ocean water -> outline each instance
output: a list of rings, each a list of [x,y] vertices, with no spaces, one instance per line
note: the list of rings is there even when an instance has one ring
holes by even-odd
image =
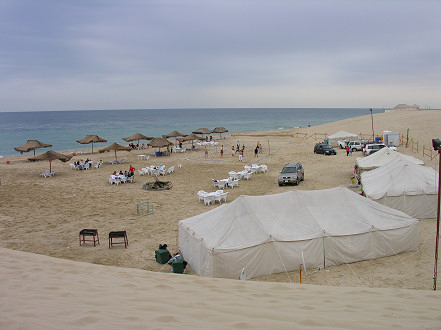
[[[229,133],[246,132],[292,128],[318,125],[348,118],[370,114],[369,109],[364,108],[224,108],[212,108],[208,109],[162,109],[128,110],[50,111],[28,112],[0,112],[0,157],[15,155],[20,155],[13,148],[24,144],[28,140],[36,140],[54,145],[50,148],[40,149],[36,153],[44,152],[50,149],[57,151],[91,148],[91,145],[81,145],[75,141],[95,133],[109,142],[94,144],[94,149],[102,148],[116,142],[122,144],[127,144],[122,138],[127,137],[139,132],[147,136],[159,137],[163,134],[167,134],[175,130],[187,135],[201,127],[212,129],[221,126],[229,130]],[[373,109],[374,113],[384,112],[384,109]]]

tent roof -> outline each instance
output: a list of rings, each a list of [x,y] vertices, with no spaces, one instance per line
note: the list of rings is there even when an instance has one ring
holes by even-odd
[[[379,199],[386,196],[399,196],[403,194],[408,195],[433,194],[437,194],[438,172],[430,167],[418,165],[401,158],[396,158],[385,165],[371,171],[361,173],[363,189],[367,197],[374,199]]]
[[[401,158],[413,163],[420,165],[424,165],[424,162],[412,156],[405,155],[386,147],[366,157],[358,157],[356,160],[357,166],[362,170],[367,170],[376,168],[385,165],[391,161],[397,158]]]
[[[354,137],[358,137],[358,135],[356,134],[347,132],[342,130],[332,135],[328,136],[328,138],[332,139],[339,138]]]
[[[179,226],[189,229],[199,237],[203,238],[204,244],[209,248],[226,251],[235,250],[273,241],[293,241],[313,239],[324,235],[337,236],[353,235],[371,231],[372,229],[385,230],[410,226],[419,221],[402,212],[389,208],[359,195],[344,187],[339,187],[325,190],[307,191],[294,190],[279,194],[260,196],[241,196],[232,202],[218,207],[205,213],[183,220],[179,221]]]

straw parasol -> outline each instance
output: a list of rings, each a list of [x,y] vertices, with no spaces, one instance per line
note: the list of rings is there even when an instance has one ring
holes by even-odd
[[[113,144],[105,148],[99,150],[100,154],[101,153],[108,151],[114,150],[115,154],[115,158],[117,161],[117,151],[130,151],[133,149],[127,146],[124,146],[117,143],[113,143]]]
[[[165,138],[175,137],[175,138],[179,136],[183,136],[182,137],[186,135],[186,134],[181,133],[177,131],[174,131],[168,134],[164,135],[161,135]]]
[[[140,133],[137,133],[131,136],[126,138],[122,138],[124,141],[129,142],[136,140],[138,141],[138,145],[139,144],[139,140],[152,140],[153,138],[154,137],[149,137],[144,135]]]
[[[28,160],[32,161],[43,160],[49,160],[50,166],[50,170],[48,171],[52,172],[51,169],[51,163],[53,160],[57,160],[57,159],[63,162],[65,162],[69,161],[72,157],[72,155],[66,155],[56,152],[52,150],[50,150],[45,153],[41,154],[40,155],[28,158]]]
[[[187,135],[180,139],[177,140],[182,141],[191,141],[193,146],[193,141],[196,140],[201,140],[202,138],[194,134],[189,134],[191,135]]]
[[[194,134],[210,134],[213,132],[207,128],[199,128],[198,130],[191,132]]]
[[[215,133],[219,133],[220,134],[220,138],[221,138],[221,134],[229,131],[226,128],[222,127],[217,127],[211,132]]]
[[[160,148],[166,147],[172,145],[173,145],[173,143],[169,141],[165,138],[155,138],[150,142],[147,144],[153,148],[159,148],[159,152],[160,150]]]
[[[35,155],[35,149],[39,148],[43,148],[52,147],[52,145],[50,144],[43,143],[37,140],[29,140],[23,145],[18,147],[14,147],[15,150],[21,153],[26,152],[33,150],[34,152],[34,157]]]
[[[93,153],[93,143],[102,142],[107,142],[107,140],[100,137],[96,135],[87,135],[85,138],[75,141],[81,144],[88,144],[92,143],[92,155]]]

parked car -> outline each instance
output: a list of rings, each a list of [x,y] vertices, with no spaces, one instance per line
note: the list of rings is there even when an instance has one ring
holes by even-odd
[[[327,155],[335,155],[337,154],[336,150],[329,145],[327,144],[319,143],[315,145],[314,149],[314,153],[322,154]]]
[[[341,149],[346,149],[347,146],[350,141],[348,140],[340,140],[337,142]]]
[[[289,163],[284,166],[278,178],[278,182],[279,186],[281,186],[285,184],[294,184],[298,185],[300,181],[304,181],[304,170],[302,164],[299,162],[295,163]]]
[[[359,140],[353,140],[355,141],[350,141],[348,144],[352,152],[358,151],[362,151],[363,147],[365,143],[365,141]]]
[[[384,143],[373,143],[369,144],[366,144],[363,149],[363,154],[366,156],[368,156],[378,151],[383,148],[387,147]],[[397,151],[397,148],[393,146],[389,147],[392,150]]]

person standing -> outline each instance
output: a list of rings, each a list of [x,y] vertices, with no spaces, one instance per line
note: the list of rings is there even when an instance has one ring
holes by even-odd
[[[258,155],[259,149],[257,145],[254,151],[255,156],[253,157],[258,157]]]
[[[239,161],[243,161],[243,150],[240,150],[239,153]]]
[[[232,157],[234,157],[235,153],[235,148],[236,147],[232,146]]]
[[[222,144],[220,151],[220,155],[222,159],[223,156],[223,151],[224,153],[223,149],[223,145]]]
[[[346,148],[347,156],[349,156],[350,148],[348,145]]]
[[[208,151],[207,146],[204,147],[205,159],[209,158],[208,157]]]

